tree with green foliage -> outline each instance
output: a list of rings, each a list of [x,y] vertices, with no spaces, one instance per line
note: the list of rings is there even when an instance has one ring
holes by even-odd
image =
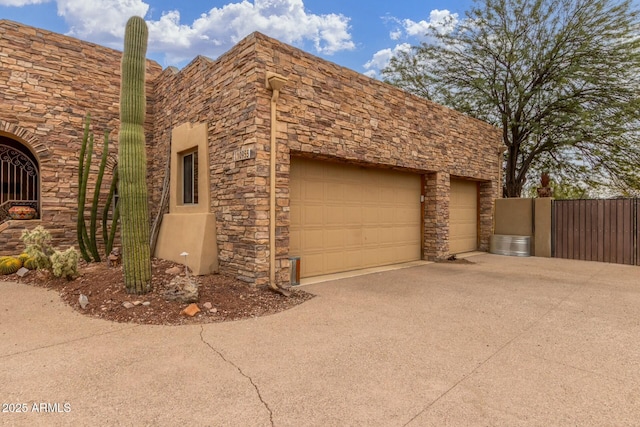
[[[622,188],[629,192],[640,189],[640,96],[640,15],[631,0],[477,0],[465,18],[449,32],[433,30],[421,45],[397,55],[382,73],[386,81],[472,116],[494,124],[502,129],[505,147],[504,193],[506,197],[520,197],[527,180],[538,176],[545,169],[564,182],[583,183],[591,188],[606,187]]]
[[[134,16],[126,23],[121,78],[119,146],[118,167],[119,181],[121,233],[124,282],[128,293],[141,294],[151,291],[151,271],[150,240],[146,172],[146,154],[144,124],[146,110],[145,74],[148,31],[145,21],[140,17]]]

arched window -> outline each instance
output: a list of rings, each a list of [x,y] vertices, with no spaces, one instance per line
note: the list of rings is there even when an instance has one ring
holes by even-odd
[[[17,141],[7,137],[0,136],[0,223],[6,219],[6,214],[11,206],[28,206],[34,208],[38,215],[39,207],[39,172],[38,163],[34,155],[24,146]]]

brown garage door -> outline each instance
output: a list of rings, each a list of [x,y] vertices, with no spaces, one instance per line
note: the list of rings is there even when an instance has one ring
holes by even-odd
[[[376,169],[371,169],[303,159],[292,159],[290,179],[291,203],[290,256],[301,256],[301,278],[416,260],[420,259],[421,248],[420,239],[420,193],[421,180],[419,175]]]
[[[478,187],[476,182],[452,179],[451,184],[450,211],[450,253],[454,254],[472,251],[477,249],[478,245],[478,212],[477,208],[478,202]]]

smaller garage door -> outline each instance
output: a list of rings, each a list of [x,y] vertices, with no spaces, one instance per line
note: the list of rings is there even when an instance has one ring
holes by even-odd
[[[452,179],[451,184],[450,209],[450,245],[449,252],[452,254],[467,252],[476,250],[478,246],[478,187],[476,182]]]

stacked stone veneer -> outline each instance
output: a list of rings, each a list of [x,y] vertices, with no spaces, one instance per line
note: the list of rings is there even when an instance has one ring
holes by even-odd
[[[269,281],[269,214],[270,104],[272,93],[265,85],[266,72],[278,73],[288,79],[277,101],[277,222],[276,237],[277,279],[281,284],[289,281],[289,170],[292,157],[300,156],[412,172],[424,176],[424,258],[432,259],[448,255],[450,179],[457,177],[480,182],[480,249],[486,249],[492,229],[492,200],[500,195],[501,138],[496,128],[301,51],[255,32],[215,61],[199,56],[180,71],[170,67],[162,72],[156,63],[148,63],[149,82],[147,135],[151,212],[156,214],[172,128],[187,122],[207,124],[210,161],[211,211],[216,214],[219,270],[259,286]],[[120,52],[1,20],[0,28],[11,36],[0,43],[1,127],[11,122],[23,134],[18,138],[38,153],[43,184],[43,222],[62,228],[61,239],[75,242],[75,206],[77,161],[83,117],[88,109],[96,117],[94,128],[110,127],[117,130]],[[253,148],[255,157],[234,162],[234,150]]]
[[[289,79],[280,93],[277,107],[277,270],[279,283],[287,283],[289,278],[289,168],[292,157],[299,156],[414,172],[425,176],[424,258],[433,259],[448,255],[450,181],[452,177],[477,180],[480,184],[480,249],[487,249],[492,227],[493,199],[499,196],[501,145],[500,133],[496,128],[352,71],[328,62],[255,32],[215,61],[199,57],[181,71],[167,69],[156,81],[157,108],[155,135],[158,150],[155,156],[156,169],[162,164],[170,129],[185,122],[206,122],[209,130],[212,211],[216,212],[220,270],[259,285],[268,282],[269,214],[270,102],[272,93],[265,85],[266,72],[275,72]],[[256,158],[234,162],[233,152],[241,147],[256,149]],[[157,201],[161,195],[156,192],[152,197]],[[159,188],[159,175],[153,188]]]
[[[112,130],[111,141],[116,142],[119,124],[120,52],[58,34],[0,19],[0,135],[19,141],[35,154],[40,168],[40,221],[9,221],[0,232],[0,254],[15,253],[23,248],[19,239],[22,229],[42,224],[52,232],[55,245],[76,245],[76,231],[78,180],[78,163],[85,115],[90,112],[96,143],[92,168],[96,173],[105,129]],[[150,132],[153,118],[153,104],[152,81],[161,71],[161,67],[150,60],[147,65],[149,100],[147,128]],[[103,182],[103,193],[107,192],[111,179],[109,169]],[[113,158],[117,157],[117,144],[112,143],[110,153]],[[92,172],[89,195],[96,175]]]

